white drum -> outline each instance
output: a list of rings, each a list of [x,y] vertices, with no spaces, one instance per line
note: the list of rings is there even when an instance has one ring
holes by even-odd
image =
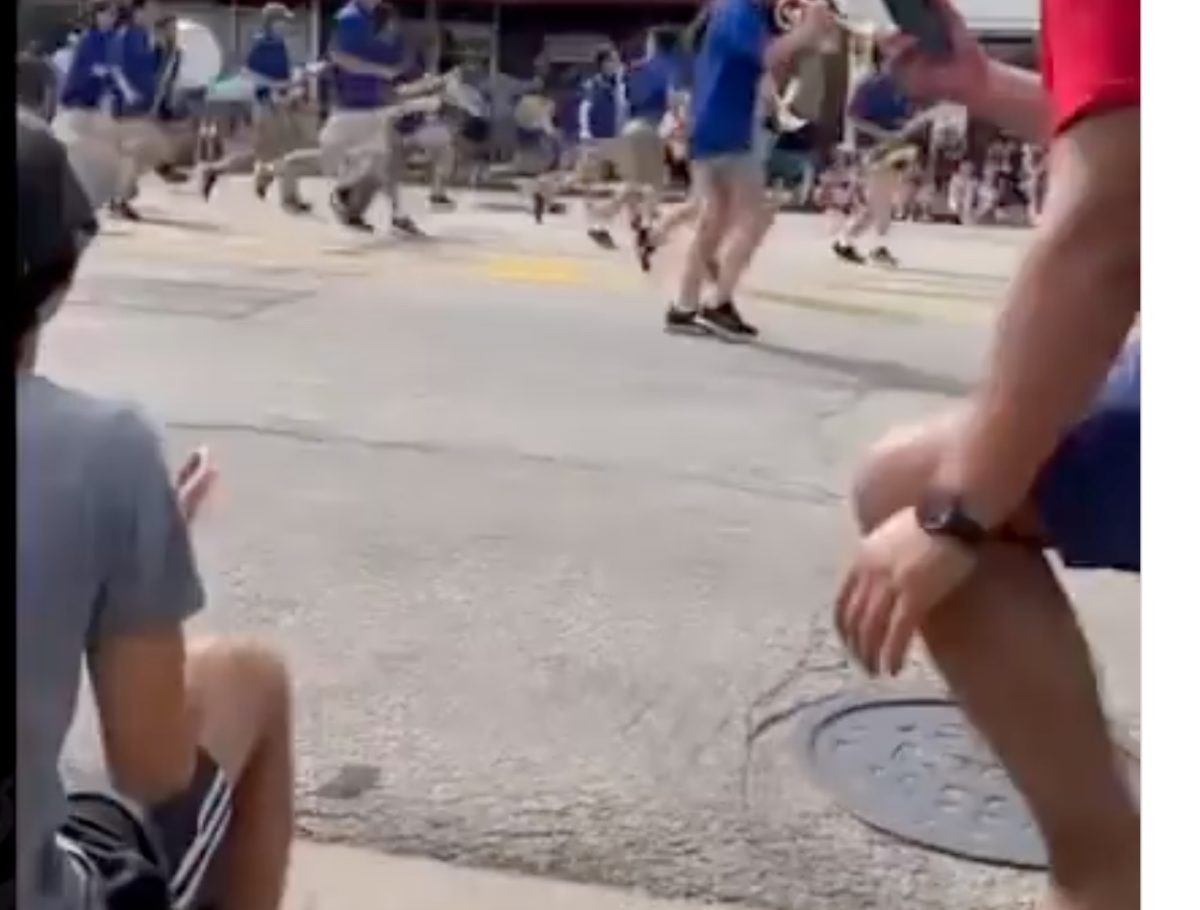
[[[181,55],[181,61],[177,82],[178,88],[186,90],[205,88],[215,81],[220,74],[223,63],[223,56],[219,43],[210,30],[202,24],[189,19],[181,19],[177,26],[178,42]]]

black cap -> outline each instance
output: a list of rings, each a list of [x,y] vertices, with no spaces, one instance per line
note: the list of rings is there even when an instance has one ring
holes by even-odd
[[[53,135],[45,122],[31,112],[17,108],[17,138],[16,179],[18,199],[17,264],[19,280],[31,273],[76,257],[97,232],[97,224],[92,205],[68,159],[65,148]]]

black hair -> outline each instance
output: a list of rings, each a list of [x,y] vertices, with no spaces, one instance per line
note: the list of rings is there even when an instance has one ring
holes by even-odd
[[[680,37],[678,29],[662,26],[650,29],[649,35],[654,41],[656,49],[662,53],[671,53],[675,51],[678,46]]]
[[[595,55],[595,65],[600,69],[610,58],[616,54],[615,49],[606,46],[599,49]]]
[[[15,358],[20,356],[22,344],[29,333],[38,327],[45,313],[46,304],[57,294],[69,286],[73,280],[79,261],[79,253],[71,249],[52,257],[49,262],[31,269],[17,278],[12,342]]]

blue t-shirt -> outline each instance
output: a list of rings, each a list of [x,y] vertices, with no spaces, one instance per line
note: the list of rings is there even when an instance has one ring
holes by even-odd
[[[73,50],[73,55],[62,88],[60,100],[64,108],[95,110],[101,105],[103,99],[112,87],[109,69],[112,59],[112,45],[115,33],[111,30],[105,31],[93,28],[84,33],[79,39]]]
[[[912,106],[908,100],[901,92],[895,80],[886,74],[879,73],[869,76],[860,83],[853,96],[850,107],[851,116],[885,130],[892,131],[900,129],[912,115]],[[860,135],[860,141],[864,140],[868,144],[874,141],[873,137]]]
[[[262,79],[274,82],[281,82],[289,80],[291,76],[291,66],[290,57],[286,43],[280,36],[265,32],[259,32],[255,37],[245,63],[245,69]],[[270,101],[271,89],[265,85],[259,85],[255,93],[258,100],[263,102]]]
[[[680,65],[677,59],[667,54],[658,54],[632,67],[627,78],[627,93],[630,119],[645,120],[655,124],[660,123],[668,110],[670,93],[674,89],[679,89],[681,82]]]
[[[580,125],[587,130],[585,135],[593,139],[608,139],[616,136],[620,125],[619,96],[619,85],[617,77],[597,74],[586,81],[583,88],[582,110],[587,122]]]
[[[702,47],[695,62],[693,100],[693,126],[691,138],[691,156],[696,159],[751,152],[754,142],[760,83],[764,70],[763,57],[770,37],[766,9],[754,0],[719,0],[712,13]]]
[[[383,65],[395,65],[398,61],[398,42],[384,42],[378,38],[372,13],[352,0],[336,14],[329,48],[366,62]],[[376,76],[348,72],[334,63],[332,67],[333,74],[334,106],[346,109],[374,109],[386,105],[390,81]]]
[[[130,24],[119,31],[114,42],[114,58],[113,65],[136,94],[135,98],[127,98],[121,89],[116,92],[117,103],[114,110],[118,115],[127,117],[144,116],[150,113],[158,86],[158,59],[148,31],[140,25]]]

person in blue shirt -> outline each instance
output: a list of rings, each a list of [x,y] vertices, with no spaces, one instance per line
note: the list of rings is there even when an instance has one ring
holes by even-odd
[[[261,11],[261,28],[254,36],[242,70],[242,77],[253,85],[254,97],[252,112],[253,140],[251,149],[233,152],[220,161],[201,169],[201,191],[205,199],[210,198],[219,178],[251,161],[253,166],[255,194],[261,199],[265,197],[276,176],[276,171],[282,159],[303,144],[303,129],[298,119],[299,93],[294,82],[291,57],[283,31],[294,18],[286,4],[271,1]],[[283,184],[280,199],[284,210],[296,214],[310,212],[311,206],[301,198],[293,180]]]
[[[913,117],[914,107],[902,92],[896,80],[882,69],[880,49],[876,46],[872,53],[870,70],[852,92],[848,113],[856,148],[865,153],[862,165],[863,198],[833,243],[833,251],[840,259],[860,265],[866,261],[855,245],[855,240],[872,227],[877,240],[869,255],[870,261],[894,268],[898,261],[885,243],[893,221],[896,199],[916,152],[911,145],[895,145],[894,140],[903,136],[905,127]]]
[[[698,326],[729,340],[749,340],[758,332],[743,320],[733,300],[736,287],[773,220],[765,189],[765,165],[755,139],[761,134],[763,76],[782,77],[803,50],[825,43],[838,27],[831,9],[820,0],[806,5],[799,25],[784,34],[771,37],[772,0],[713,0],[693,72],[691,154],[693,174],[702,211],[684,269],[677,300],[667,309],[667,330],[693,331]],[[704,275],[717,260],[716,302],[701,309],[700,298]]]
[[[390,175],[394,120],[403,113],[411,113],[420,103],[401,109],[395,84],[405,70],[401,42],[382,33],[375,17],[380,0],[350,0],[335,16],[328,52],[331,69],[333,107],[319,138],[324,169],[336,177],[330,205],[339,221],[346,226],[368,233],[371,229],[363,216],[379,189],[395,187]],[[422,234],[412,221],[399,210],[399,192],[392,193],[392,229],[406,235]],[[440,80],[425,80],[405,88],[415,94],[434,91]]]
[[[119,157],[115,128],[110,111],[111,94],[113,89],[111,65],[118,11],[114,0],[91,0],[86,8],[87,26],[73,45],[61,87],[58,110],[53,125],[54,133],[66,148],[71,162],[93,206],[100,207],[111,199],[115,190]]]
[[[127,220],[139,221],[141,217],[132,205],[141,176],[159,166],[169,157],[169,142],[154,114],[161,97],[160,72],[151,34],[152,23],[156,21],[157,7],[149,0],[129,0],[127,22],[118,31],[113,44],[112,65],[114,104],[122,161],[116,194],[110,203],[111,213]]]
[[[621,171],[619,137],[626,118],[627,107],[621,61],[616,49],[607,46],[596,54],[596,71],[582,84],[582,96],[579,108],[579,130],[580,152],[573,180],[586,196],[591,196],[596,184]],[[611,205],[600,205],[590,198],[587,206],[588,236],[604,249],[613,249],[617,246],[607,226],[618,210],[624,199],[615,199]]]
[[[623,201],[630,209],[639,260],[644,271],[649,271],[655,246],[652,240],[652,228],[657,216],[659,196],[666,181],[667,161],[666,143],[661,127],[676,94],[682,90],[683,63],[677,52],[677,34],[666,29],[653,29],[648,33],[645,57],[630,67],[626,77],[626,91],[628,103],[628,120],[622,134],[624,174]]]

